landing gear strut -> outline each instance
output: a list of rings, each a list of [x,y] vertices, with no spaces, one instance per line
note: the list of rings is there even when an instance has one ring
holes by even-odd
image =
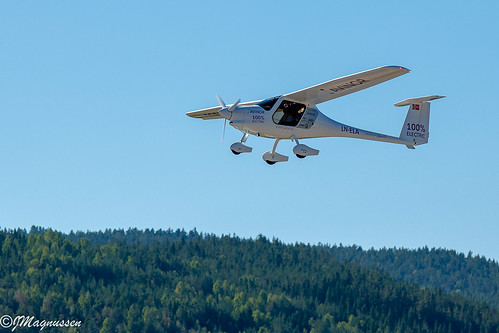
[[[296,146],[293,148],[293,152],[297,157],[302,159],[308,156],[318,155],[319,154],[319,150],[314,149],[303,144],[300,144],[296,136],[292,136],[291,140],[295,142]]]
[[[267,164],[272,165],[277,162],[281,162],[288,161],[288,156],[282,155],[278,153],[275,152],[277,145],[280,140],[281,139],[276,139],[272,151],[268,151],[264,153],[262,157]]]
[[[244,133],[242,138],[241,138],[240,142],[236,142],[231,145],[230,148],[233,154],[238,155],[242,153],[247,153],[252,152],[252,148],[243,144],[247,139],[249,135],[247,134],[249,133]]]

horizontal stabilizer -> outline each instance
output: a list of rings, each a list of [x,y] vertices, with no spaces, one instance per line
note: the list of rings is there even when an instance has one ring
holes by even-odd
[[[394,104],[394,106],[398,107],[407,106],[411,104],[420,104],[424,102],[442,98],[446,97],[447,96],[432,95],[431,96],[427,96],[414,98],[407,99],[400,102]]]

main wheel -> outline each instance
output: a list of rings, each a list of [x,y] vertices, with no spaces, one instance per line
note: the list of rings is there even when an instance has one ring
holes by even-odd
[[[301,159],[305,158],[306,156],[301,155],[297,154],[296,155],[297,157]]]
[[[266,160],[265,162],[269,164],[269,165],[273,165],[277,162],[276,161],[272,161]]]
[[[231,149],[231,150],[234,155],[238,155],[241,153],[236,151],[235,151]]]

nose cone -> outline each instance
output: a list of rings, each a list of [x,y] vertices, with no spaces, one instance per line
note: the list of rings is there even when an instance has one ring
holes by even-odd
[[[221,116],[226,119],[230,120],[232,115],[232,112],[229,111],[228,108],[222,108],[222,109],[217,112],[221,115],[219,116]]]

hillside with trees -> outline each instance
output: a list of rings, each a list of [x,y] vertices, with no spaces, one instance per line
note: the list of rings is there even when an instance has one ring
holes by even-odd
[[[470,252],[466,256],[453,250],[438,249],[425,247],[416,250],[400,249],[393,248],[376,250],[372,249],[364,250],[358,246],[335,246],[322,246],[341,261],[354,263],[364,267],[381,269],[397,280],[416,284],[420,286],[434,289],[440,288],[447,293],[459,294],[472,299],[485,302],[499,310],[499,267],[498,263],[485,257],[475,256]],[[152,230],[140,231],[136,229],[129,229],[125,234],[125,230],[109,230],[94,232],[83,232],[71,233],[65,236],[75,242],[84,237],[88,239],[94,244],[102,245],[112,241],[139,242],[145,243],[167,239],[171,241],[180,239],[183,231],[161,230],[156,231]],[[189,238],[197,238],[201,236],[194,230],[185,235]],[[32,232],[42,233],[44,230],[34,228]]]
[[[82,321],[81,332],[342,332],[499,332],[499,313],[488,305],[467,299],[458,294],[446,294],[440,289],[421,288],[414,284],[398,281],[379,269],[363,267],[350,258],[338,260],[332,247],[300,244],[288,245],[261,236],[254,240],[228,236],[202,235],[195,231],[109,230],[104,232],[72,233],[67,235],[34,227],[30,232],[19,230],[0,232],[0,314],[31,315],[41,319],[74,319]],[[51,331],[70,332],[76,330],[51,328]]]
[[[356,263],[363,267],[378,268],[386,272],[397,280],[413,283],[430,288],[440,288],[447,293],[460,294],[472,299],[485,302],[499,310],[499,266],[497,262],[478,256],[474,256],[470,251],[466,256],[453,250],[447,250],[424,247],[416,250],[400,249],[385,249],[376,250],[372,249],[365,251],[355,246],[346,247],[340,246],[333,246],[330,251],[338,260]]]

